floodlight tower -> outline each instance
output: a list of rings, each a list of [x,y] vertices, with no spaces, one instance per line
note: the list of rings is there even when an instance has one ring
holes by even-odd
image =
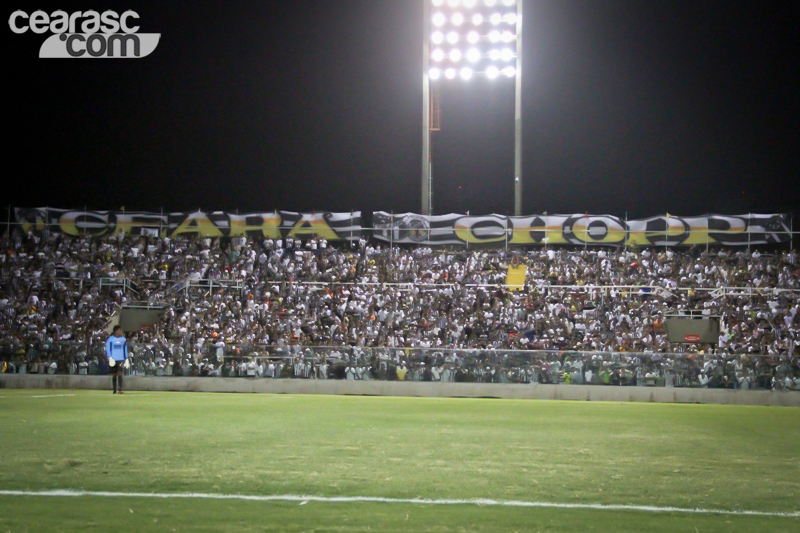
[[[423,142],[422,165],[422,214],[432,214],[432,162],[430,145],[431,131],[438,129],[438,116],[434,116],[434,109],[438,110],[437,102],[432,104],[432,84],[445,83],[452,80],[468,81],[476,77],[483,77],[494,83],[498,78],[515,78],[515,117],[514,214],[520,216],[522,209],[521,104],[522,0],[424,0],[423,18]]]

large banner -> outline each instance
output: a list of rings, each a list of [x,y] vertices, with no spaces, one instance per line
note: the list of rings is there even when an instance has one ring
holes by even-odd
[[[124,212],[73,210],[46,208],[15,208],[16,222],[21,223],[24,231],[34,229],[41,230],[46,226],[51,230],[74,236],[88,235],[92,236],[113,235],[122,232],[130,235],[171,236],[181,235],[218,237],[227,236],[242,236],[272,238],[292,237],[301,239],[312,238],[324,238],[328,240],[357,240],[362,236],[361,211],[346,213],[321,212],[312,214],[281,211],[242,214],[225,212],[177,212],[163,214],[148,212]]]
[[[667,215],[635,220],[625,220],[609,215],[576,214],[570,215],[538,215],[514,217],[499,215],[474,216],[457,214],[426,216],[408,213],[395,215],[380,211],[373,214],[374,237],[387,242],[415,244],[460,244],[507,243],[511,245],[554,244],[591,245],[681,246],[713,244],[730,246],[781,243],[790,241],[790,229],[787,216],[779,214],[713,215],[686,217]]]

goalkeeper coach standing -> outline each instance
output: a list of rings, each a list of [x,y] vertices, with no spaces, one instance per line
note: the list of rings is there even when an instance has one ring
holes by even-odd
[[[106,343],[106,352],[112,375],[113,393],[123,393],[122,386],[123,386],[122,373],[123,365],[127,366],[128,362],[128,355],[127,340],[122,331],[122,327],[118,325],[114,327],[112,335],[108,339]]]

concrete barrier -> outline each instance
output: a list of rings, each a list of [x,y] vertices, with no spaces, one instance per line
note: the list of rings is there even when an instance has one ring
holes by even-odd
[[[800,407],[800,391],[737,390],[690,388],[575,385],[460,383],[281,379],[163,377],[129,376],[124,378],[125,390],[150,391],[266,393],[275,394],[371,395],[378,396],[447,397],[568,400],[585,401],[690,403],[787,406]],[[4,374],[0,374],[0,388],[69,389],[111,390],[111,376]]]

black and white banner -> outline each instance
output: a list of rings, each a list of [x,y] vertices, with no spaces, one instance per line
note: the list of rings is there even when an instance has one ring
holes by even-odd
[[[550,244],[652,246],[683,246],[713,244],[732,246],[781,243],[790,241],[790,228],[787,216],[782,214],[708,215],[689,217],[667,215],[633,220],[626,220],[610,215],[575,214],[571,215],[539,215],[512,217],[501,215],[474,216],[457,214],[427,216],[408,213],[395,215],[382,211],[373,213],[374,236],[380,240],[404,244],[466,244],[507,243],[511,245]]]
[[[15,218],[25,231],[45,228],[74,236],[89,235],[93,236],[112,235],[121,232],[132,235],[167,236],[187,235],[216,237],[229,236],[242,236],[272,238],[292,237],[301,239],[312,238],[324,238],[328,240],[357,240],[362,236],[361,215],[360,211],[345,213],[320,212],[316,213],[303,213],[280,211],[252,213],[208,212],[176,212],[163,214],[148,212],[70,210],[47,208],[15,208]]]
[[[708,215],[689,217],[666,215],[634,220],[626,220],[610,215],[575,214],[569,215],[537,215],[514,217],[499,215],[476,216],[457,214],[426,216],[409,213],[395,215],[382,211],[373,213],[373,235],[379,240],[401,244],[493,244],[524,245],[547,244],[652,246],[683,246],[713,244],[731,246],[784,243],[790,241],[790,227],[787,214]],[[15,218],[24,231],[48,229],[75,236],[97,236],[118,234],[161,236],[189,235],[218,237],[235,236],[274,238],[291,237],[302,239],[316,237],[331,240],[358,240],[364,235],[360,211],[305,213],[282,211],[248,213],[212,212],[177,212],[167,213],[54,209],[50,208],[15,208]]]

